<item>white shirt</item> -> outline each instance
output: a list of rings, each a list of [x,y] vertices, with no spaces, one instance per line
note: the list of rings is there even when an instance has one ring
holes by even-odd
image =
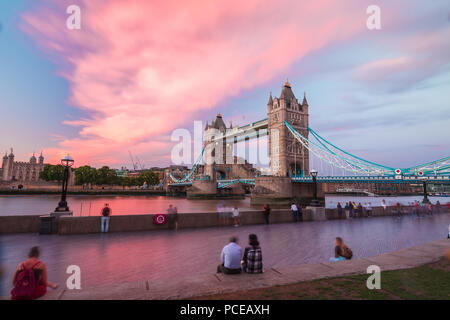
[[[298,211],[298,209],[296,205],[294,204],[291,205],[291,210],[294,211]]]
[[[239,215],[239,209],[237,208],[233,208],[232,212],[233,216],[234,217],[238,217]]]
[[[221,260],[225,267],[231,269],[241,269],[242,249],[240,246],[233,242],[231,242],[223,248],[221,255]]]

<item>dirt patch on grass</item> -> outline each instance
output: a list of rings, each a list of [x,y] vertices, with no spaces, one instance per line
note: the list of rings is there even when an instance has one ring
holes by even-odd
[[[450,272],[450,260],[446,259],[448,258],[443,257],[438,261],[430,264],[427,266],[433,269],[441,270],[445,271]]]

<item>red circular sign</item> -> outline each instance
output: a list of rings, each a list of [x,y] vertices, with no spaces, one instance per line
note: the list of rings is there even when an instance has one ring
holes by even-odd
[[[423,176],[423,172],[421,171],[419,171],[418,174],[419,176]]]
[[[397,175],[401,174],[401,170],[400,169],[396,169],[395,172]]]
[[[166,215],[164,214],[156,214],[154,217],[154,224],[161,225],[166,223]]]

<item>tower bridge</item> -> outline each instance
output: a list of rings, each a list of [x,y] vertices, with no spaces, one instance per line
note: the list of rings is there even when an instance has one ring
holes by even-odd
[[[289,201],[293,198],[310,198],[312,193],[312,178],[310,174],[310,165],[315,161],[320,162],[321,168],[325,164],[327,170],[320,170],[317,179],[320,194],[330,190],[329,184],[337,184],[342,187],[358,184],[391,184],[400,190],[407,190],[410,184],[421,184],[425,181],[443,184],[450,184],[450,157],[407,168],[394,168],[369,161],[354,155],[336,146],[322,137],[309,126],[309,106],[305,92],[301,104],[296,97],[288,80],[283,86],[279,97],[273,97],[271,92],[267,104],[267,118],[242,126],[227,126],[219,113],[211,124],[207,123],[205,128],[203,150],[188,173],[178,179],[169,173],[167,179],[167,189],[184,187],[189,196],[213,196],[225,190],[232,193],[238,193],[252,188],[252,200],[256,203],[270,199],[282,199]],[[263,175],[249,163],[232,155],[236,143],[268,136],[269,170],[270,174]]]

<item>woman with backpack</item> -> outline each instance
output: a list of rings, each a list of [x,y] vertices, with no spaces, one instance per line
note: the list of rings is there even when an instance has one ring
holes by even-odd
[[[46,294],[47,290],[47,286],[53,289],[57,289],[57,285],[52,283],[47,280],[47,271],[45,263],[38,260],[40,254],[39,247],[36,246],[31,248],[28,259],[19,265],[16,270],[13,277],[13,283],[14,287],[11,292],[11,300],[31,300],[39,298]]]
[[[262,252],[256,234],[249,234],[249,245],[251,246],[245,248],[244,254],[242,262],[242,268],[244,272],[254,274],[263,272],[262,256]]]
[[[351,250],[343,241],[341,237],[336,237],[335,240],[335,256],[330,258],[330,262],[334,262],[338,261],[349,260],[352,258],[353,254]]]

